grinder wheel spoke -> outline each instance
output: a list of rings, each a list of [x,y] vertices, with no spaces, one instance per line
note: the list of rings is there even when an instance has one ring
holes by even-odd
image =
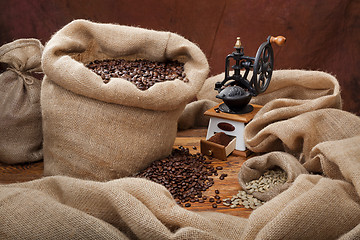
[[[257,94],[259,94],[265,91],[269,85],[270,83],[271,78],[273,69],[273,51],[271,46],[268,42],[264,42],[259,48],[256,55],[253,68],[253,76],[251,80],[251,83]]]

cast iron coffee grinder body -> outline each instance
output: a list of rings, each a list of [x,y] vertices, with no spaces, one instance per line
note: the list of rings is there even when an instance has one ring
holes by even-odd
[[[207,150],[201,151],[205,154],[210,155],[216,150],[208,146],[213,144],[206,141],[217,132],[223,132],[228,135],[236,138],[235,150],[244,151],[246,150],[243,136],[245,124],[249,122],[262,106],[249,104],[251,98],[266,91],[270,83],[274,66],[274,56],[271,43],[275,43],[281,47],[287,40],[281,36],[275,37],[269,36],[266,42],[262,43],[258,49],[255,57],[244,56],[244,49],[241,45],[240,38],[238,37],[234,47],[236,51],[228,55],[225,60],[225,76],[223,81],[215,83],[215,89],[218,93],[217,98],[223,100],[223,102],[211,109],[204,114],[210,116],[210,120],[206,140],[201,143],[202,148]],[[232,60],[236,63],[231,67],[234,72],[230,76],[230,61]],[[249,81],[249,74],[252,69],[252,75]]]
[[[219,109],[223,112],[237,114],[241,114],[251,112],[253,108],[249,103],[252,97],[265,92],[269,85],[271,80],[274,63],[274,56],[271,43],[275,43],[279,45],[283,45],[285,41],[285,38],[281,36],[275,37],[269,36],[266,42],[262,43],[258,49],[255,57],[245,56],[243,47],[241,45],[240,38],[238,37],[234,47],[237,50],[227,56],[225,62],[225,77],[223,81],[215,83],[215,88],[219,93],[216,97],[223,100],[224,104],[220,105]],[[231,67],[234,71],[233,75],[229,76],[229,63],[232,58],[236,63]],[[253,73],[250,81],[248,80],[248,76],[251,69],[253,69]],[[245,70],[244,76],[241,74],[241,70]]]

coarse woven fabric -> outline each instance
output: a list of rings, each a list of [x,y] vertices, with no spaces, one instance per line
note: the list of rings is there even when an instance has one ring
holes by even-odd
[[[45,75],[42,87],[41,101],[43,117],[44,145],[44,175],[65,175],[80,178],[104,181],[121,177],[129,176],[143,169],[155,160],[160,159],[170,154],[176,135],[178,119],[186,104],[194,98],[206,79],[209,69],[206,57],[195,44],[176,34],[113,24],[103,24],[82,20],[75,20],[58,31],[45,46],[42,62]],[[86,63],[96,60],[123,58],[128,60],[143,59],[160,62],[168,60],[177,60],[183,63],[188,82],[178,80],[161,82],[144,91],[139,90],[135,85],[121,78],[113,78],[106,85],[99,76],[85,67]]]
[[[283,70],[274,72],[274,77],[267,91],[253,99],[252,103],[264,105],[251,122],[246,126],[244,136],[247,147],[254,152],[272,152],[259,157],[249,159],[239,171],[239,183],[244,188],[246,182],[256,179],[268,169],[280,167],[287,173],[288,179],[286,184],[275,187],[263,193],[255,193],[257,198],[267,201],[289,187],[297,176],[308,171],[317,173],[326,174],[316,161],[310,159],[311,150],[320,142],[336,140],[360,134],[360,130],[356,129],[357,121],[348,116],[344,117],[340,110],[335,110],[341,107],[340,87],[335,77],[323,72],[315,71]],[[338,115],[332,112],[339,111]],[[284,152],[291,154],[287,156]]]
[[[208,124],[210,117],[204,115],[204,112],[213,107],[218,103],[211,100],[205,99],[201,99],[201,100],[191,102],[191,103],[187,104],[179,119],[178,124],[178,128],[179,130],[183,130],[192,128],[197,127],[206,127]]]
[[[339,239],[343,240],[359,239],[360,235],[360,154],[360,135],[358,131],[360,127],[360,118],[350,113],[334,108],[315,109],[278,122],[284,123],[277,128],[279,133],[285,128],[291,129],[289,138],[303,130],[302,134],[296,135],[302,137],[301,146],[292,149],[293,144],[284,141],[282,145],[275,141],[276,147],[285,146],[281,151],[272,151],[263,157],[252,157],[270,163],[276,157],[277,161],[294,161],[309,171],[320,172],[323,175],[299,174],[288,187],[253,212],[248,219],[218,213],[204,212],[198,213],[189,211],[178,206],[167,190],[162,186],[144,179],[126,178],[105,182],[90,181],[61,176],[46,177],[42,179],[29,182],[6,185],[0,185],[0,215],[3,221],[0,227],[0,239],[160,239]],[[300,152],[309,149],[310,153]],[[302,163],[298,159],[307,160]],[[301,122],[297,118],[303,118]]]
[[[40,97],[41,81],[30,74],[42,72],[41,65],[41,55],[44,47],[38,39],[19,39],[0,47],[0,62],[8,66],[0,75],[0,162],[11,164],[26,162],[34,162],[42,159],[42,125],[40,103]]]
[[[247,146],[250,150],[263,154],[248,159],[242,166],[239,172],[239,183],[245,190],[245,183],[258,178],[267,170],[278,166],[287,173],[288,179],[286,183],[263,193],[255,193],[255,197],[269,202],[252,213],[242,239],[360,239],[360,207],[359,203],[360,189],[360,122],[359,117],[347,112],[341,111],[341,103],[340,88],[336,78],[324,72],[299,70],[278,70],[273,72],[273,76],[270,86],[266,92],[252,99],[251,103],[265,105],[249,124],[245,127],[245,138]],[[225,74],[220,74],[207,79],[197,98],[202,100],[191,104],[204,104],[203,101],[218,102],[215,91],[211,91],[216,82],[223,80]],[[314,173],[323,175],[310,175]]]
[[[240,236],[247,220],[233,216],[208,212],[200,213],[189,211],[179,206],[164,187],[148,180],[137,178],[126,178],[105,182],[98,182],[82,180],[63,176],[53,176],[26,183],[0,186],[0,212],[2,220],[0,227],[0,239],[7,239],[152,239],[235,239]]]
[[[287,173],[288,178],[286,184],[275,187],[263,193],[259,192],[252,193],[259,199],[267,201],[289,187],[298,175],[309,172],[329,174],[331,167],[326,161],[322,161],[321,166],[319,160],[311,159],[310,155],[313,147],[322,142],[336,140],[359,134],[360,131],[355,120],[342,114],[338,116],[328,112],[330,108],[337,109],[341,108],[340,87],[335,77],[329,74],[318,71],[292,70],[278,70],[273,72],[272,80],[266,92],[255,97],[250,102],[254,104],[264,105],[251,122],[246,125],[244,136],[247,148],[254,152],[266,153],[271,152],[267,154],[247,160],[242,166],[239,173],[239,183],[244,190],[247,182],[258,178],[267,170],[278,166]],[[210,102],[219,101],[216,97],[216,91],[210,91],[216,83],[224,79],[223,73],[207,79],[197,97],[199,101],[191,104],[198,105],[205,101]],[[329,170],[324,173],[323,168]]]
[[[360,209],[360,179],[358,173],[360,169],[360,118],[350,113],[339,110],[341,106],[340,89],[337,80],[327,73],[308,71],[288,70],[286,71],[276,71],[275,77],[266,93],[253,99],[253,103],[265,105],[245,128],[245,140],[248,148],[255,152],[270,152],[264,155],[253,157],[245,162],[239,171],[239,183],[243,188],[245,182],[252,180],[250,174],[255,178],[273,167],[280,167],[287,173],[288,177],[286,184],[265,192],[255,194],[259,199],[270,200],[264,206],[250,216],[249,221],[249,226],[244,233],[244,239],[263,239],[270,235],[274,239],[284,238],[289,239],[359,239]],[[304,174],[306,171],[323,175],[316,175]]]

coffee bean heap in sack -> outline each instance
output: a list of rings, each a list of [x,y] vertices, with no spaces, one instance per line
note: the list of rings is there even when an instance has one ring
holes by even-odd
[[[246,188],[247,192],[245,191],[239,191],[237,195],[233,196],[231,198],[223,199],[223,205],[228,206],[234,208],[241,205],[247,208],[256,209],[265,203],[252,195],[253,192],[265,192],[276,185],[283,184],[287,181],[287,177],[286,172],[281,169],[275,169],[273,170],[267,170],[259,179],[255,179],[247,183],[246,184]]]
[[[178,79],[188,83],[188,80],[184,71],[184,64],[177,61],[157,62],[146,60],[141,60],[129,61],[122,59],[114,59],[112,60],[96,60],[85,65],[90,69],[97,74],[102,78],[104,83],[108,83],[110,80],[110,78],[123,78],[133,83],[141,90],[146,90],[158,82],[168,81]]]
[[[201,153],[193,154],[189,154],[189,149],[181,146],[177,149],[173,149],[172,153],[167,158],[153,162],[148,168],[135,175],[138,177],[143,177],[158,183],[166,187],[177,201],[178,204],[186,203],[184,207],[190,207],[192,202],[197,202],[202,203],[206,200],[212,203],[213,208],[217,207],[216,203],[221,203],[218,189],[215,191],[215,195],[211,197],[204,196],[203,193],[214,184],[214,180],[210,177],[213,175],[218,175],[217,170],[221,170],[222,168],[211,166],[211,161],[206,159]]]

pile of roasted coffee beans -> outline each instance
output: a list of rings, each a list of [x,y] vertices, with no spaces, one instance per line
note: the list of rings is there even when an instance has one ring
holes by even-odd
[[[203,194],[204,192],[214,184],[214,180],[212,176],[218,176],[218,170],[222,170],[221,165],[215,168],[211,165],[212,161],[204,157],[201,153],[193,154],[189,154],[189,149],[181,146],[177,149],[173,149],[171,155],[164,159],[155,161],[146,169],[136,175],[136,177],[143,177],[165,186],[170,192],[179,205],[184,205],[186,207],[190,207],[192,203],[196,202],[203,203],[209,201],[214,209],[222,202],[219,195],[219,190],[215,190],[213,195],[210,197]],[[222,181],[227,175],[223,174],[219,177]]]
[[[129,61],[122,59],[112,59],[108,60],[96,60],[85,65],[88,68],[98,75],[100,75],[104,83],[108,83],[111,78],[123,78],[135,84],[139,90],[146,90],[155,84],[159,82],[169,81],[177,79],[187,82],[189,81],[186,77],[184,70],[184,64],[177,61],[157,62],[150,61],[146,60],[141,60]]]

